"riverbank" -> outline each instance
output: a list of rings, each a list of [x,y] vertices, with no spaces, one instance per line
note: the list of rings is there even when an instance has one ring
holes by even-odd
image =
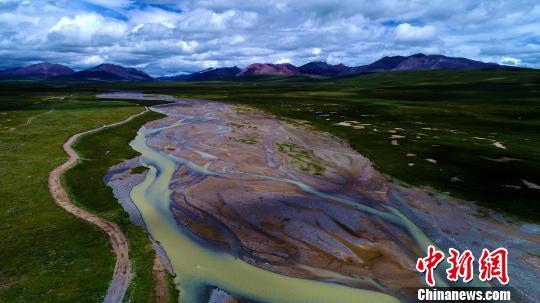
[[[139,127],[146,122],[163,117],[155,112],[147,112],[125,124],[103,130],[88,136],[82,137],[74,146],[75,150],[81,155],[82,160],[72,169],[66,172],[63,182],[69,190],[70,196],[78,205],[119,225],[126,235],[130,245],[131,253],[130,257],[134,274],[126,294],[126,300],[135,300],[143,302],[151,302],[155,299],[156,285],[171,285],[172,277],[165,275],[166,281],[158,281],[153,273],[160,273],[153,270],[154,259],[156,254],[153,246],[143,229],[135,225],[131,224],[127,214],[118,203],[109,187],[104,182],[103,177],[110,166],[119,161],[137,155],[127,144]],[[169,302],[174,302],[174,289],[169,288],[172,292],[168,298]]]
[[[62,88],[58,89],[35,87],[24,89],[5,85],[0,92],[0,123],[13,131],[0,132],[0,191],[3,197],[0,214],[0,302],[101,302],[106,294],[115,267],[115,257],[105,234],[93,225],[74,216],[57,206],[48,189],[48,176],[53,169],[66,161],[66,155],[61,147],[69,137],[75,134],[119,121],[141,112],[143,108],[133,103],[116,101],[111,103],[95,99],[95,95]]]
[[[130,281],[131,275],[131,263],[129,257],[129,248],[127,238],[119,227],[113,223],[76,206],[70,199],[66,191],[61,184],[61,178],[65,172],[73,168],[80,159],[79,155],[75,151],[72,146],[78,140],[83,136],[93,134],[103,130],[125,124],[144,114],[149,109],[145,109],[145,111],[134,115],[125,120],[73,135],[62,145],[63,149],[68,156],[68,160],[53,170],[49,175],[49,190],[53,198],[58,205],[71,214],[96,226],[104,232],[109,238],[111,246],[116,256],[116,260],[113,273],[113,277],[103,301],[107,303],[122,302]]]

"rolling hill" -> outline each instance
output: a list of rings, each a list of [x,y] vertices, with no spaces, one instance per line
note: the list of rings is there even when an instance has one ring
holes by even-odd
[[[75,80],[106,81],[150,81],[154,79],[144,72],[140,70],[133,68],[127,68],[119,65],[109,64],[102,64],[95,67],[81,71],[75,73],[61,78],[64,80]]]
[[[57,64],[53,64],[44,62],[42,63],[35,64],[25,67],[20,67],[3,70],[0,70],[0,78],[28,79],[46,79],[61,76],[67,76],[71,75],[76,72],[68,67],[63,65]]]
[[[347,66],[343,64],[332,65],[322,61],[310,62],[298,67],[288,63],[283,64],[255,63],[249,65],[243,69],[236,67],[229,67],[210,69],[205,70],[191,74],[160,78],[163,80],[185,80],[200,81],[233,80],[237,77],[242,80],[250,77],[266,75],[267,76],[296,76],[327,77],[331,78],[371,73],[399,71],[444,70],[469,70],[492,69],[507,69],[512,67],[503,66],[493,63],[487,63],[459,57],[450,57],[442,55],[427,55],[419,53],[409,56],[387,56],[367,65],[355,66]]]

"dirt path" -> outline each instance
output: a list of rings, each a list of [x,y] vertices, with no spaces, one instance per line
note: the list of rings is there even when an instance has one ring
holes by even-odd
[[[168,302],[170,294],[167,282],[167,270],[160,257],[156,252],[153,262],[153,269],[152,267],[155,283],[155,302]]]
[[[107,291],[104,301],[105,303],[121,302],[128,287],[131,275],[131,263],[129,259],[129,250],[127,238],[116,224],[103,219],[73,204],[66,190],[62,187],[60,179],[62,174],[74,166],[80,158],[71,146],[82,136],[126,123],[138,116],[144,114],[148,109],[146,108],[144,112],[139,113],[119,122],[102,126],[98,128],[76,134],[69,138],[63,145],[63,149],[69,157],[67,161],[53,170],[49,175],[48,183],[50,193],[58,205],[70,213],[78,217],[95,225],[108,235],[112,248],[116,255],[116,261],[112,280]]]

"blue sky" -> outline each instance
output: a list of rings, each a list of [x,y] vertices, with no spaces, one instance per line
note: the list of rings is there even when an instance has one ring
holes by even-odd
[[[210,67],[243,66],[255,62],[302,64],[311,61],[327,61],[333,64],[359,65],[369,63],[386,55],[408,55],[420,52],[431,54],[437,53],[499,63],[540,68],[540,1],[494,0],[489,1],[383,0],[379,1],[355,0],[314,0],[310,1],[282,0],[250,1],[246,0],[152,1],[120,0],[90,0],[84,1],[48,0],[0,0],[0,68],[27,65],[43,61],[65,64],[77,69],[81,69],[107,62],[140,68],[155,76],[191,72]]]

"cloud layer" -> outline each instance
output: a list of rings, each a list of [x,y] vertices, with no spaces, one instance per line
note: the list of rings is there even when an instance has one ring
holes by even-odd
[[[320,0],[306,1],[284,0],[251,1],[227,0],[172,1],[164,0],[94,0],[80,1],[58,0],[40,1],[0,0],[0,68],[22,66],[41,61],[66,64],[80,70],[103,62],[110,62],[141,68],[154,76],[196,71],[204,68],[236,65],[242,66],[255,62],[288,62],[300,64],[315,60],[356,65],[368,63],[386,55],[407,55],[419,52],[461,56],[479,60],[523,66],[540,67],[540,6],[537,0],[527,1],[494,0],[480,1],[412,1],[382,0],[377,2],[364,0]]]

